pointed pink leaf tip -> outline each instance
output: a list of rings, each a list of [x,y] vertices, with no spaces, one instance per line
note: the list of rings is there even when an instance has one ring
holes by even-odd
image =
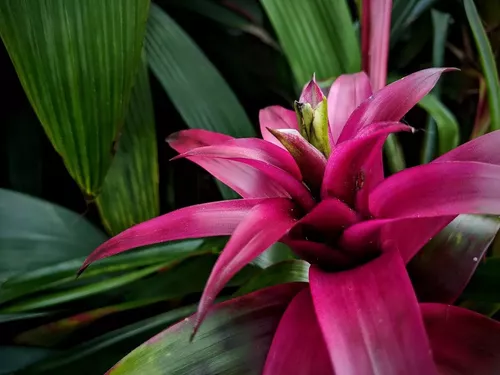
[[[231,235],[237,226],[254,206],[267,201],[267,199],[238,199],[202,204],[183,208],[136,225],[120,233],[102,244],[87,257],[78,274],[80,274],[92,263],[100,259],[115,255],[131,249],[167,241],[202,237]]]
[[[429,68],[409,75],[383,88],[374,94],[355,109],[347,121],[339,137],[338,142],[342,142],[348,139],[355,137],[360,130],[372,123],[377,122],[400,121],[406,114],[413,107],[426,95],[431,91],[439,79],[442,73],[455,70],[455,68]]]
[[[281,143],[295,160],[299,168],[304,180],[308,186],[313,190],[319,191],[322,181],[327,161],[323,154],[313,146],[300,134],[298,130],[292,129],[268,129],[271,134],[278,139]]]
[[[270,106],[259,111],[259,118],[260,128],[263,139],[283,148],[285,147],[270,133],[268,129],[293,129],[298,130],[299,128],[295,111],[284,108],[280,106]]]
[[[332,145],[336,144],[344,126],[349,117],[358,106],[372,95],[372,91],[369,78],[363,71],[359,73],[343,75],[339,76],[332,85],[328,94],[328,116],[330,131],[330,142]]]
[[[312,78],[305,86],[301,94],[299,101],[301,103],[308,103],[314,108],[323,101],[325,97],[321,89],[317,83],[314,74]]]
[[[264,203],[254,207],[237,227],[213,268],[200,300],[195,326],[195,332],[204,319],[215,298],[231,278],[246,265],[285,235],[296,222],[294,214],[295,205],[290,200],[282,198],[267,199]]]
[[[220,144],[232,139],[233,137],[223,134],[201,129],[192,129],[188,130],[184,130],[170,134],[166,139],[166,142],[175,150],[179,153],[183,153],[199,147]]]

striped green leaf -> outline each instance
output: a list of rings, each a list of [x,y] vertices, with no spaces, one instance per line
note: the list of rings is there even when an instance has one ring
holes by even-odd
[[[318,79],[322,80],[337,76],[343,73],[353,73],[361,70],[359,46],[346,0],[261,0],[266,12],[272,24],[295,77],[296,83],[300,86],[307,82],[315,72]]]
[[[473,0],[464,0],[464,5],[466,13],[477,47],[487,87],[489,108],[491,119],[491,130],[500,130],[500,81],[494,55],[481,21]]]
[[[0,4],[0,34],[10,56],[29,99],[55,149],[62,157],[69,172],[86,194],[93,196],[98,193],[112,160],[113,155],[112,144],[123,122],[136,72],[140,61],[140,55],[150,0],[81,0],[77,1],[55,0],[3,0]]]
[[[147,68],[144,63],[137,76],[124,126],[119,141],[118,150],[96,201],[104,224],[109,233],[116,234],[136,224],[152,218],[159,214],[158,170],[156,136],[153,109]]]

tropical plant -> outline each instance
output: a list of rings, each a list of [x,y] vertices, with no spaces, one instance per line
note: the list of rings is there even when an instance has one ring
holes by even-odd
[[[383,0],[240,1],[196,0],[121,1],[5,0],[0,5],[0,33],[8,54],[4,54],[7,100],[1,164],[7,167],[0,180],[0,250],[0,373],[100,374],[115,365],[110,373],[313,374],[430,373],[491,374],[499,371],[498,287],[499,221],[489,214],[498,214],[498,161],[494,153],[498,138],[497,130],[499,85],[496,64],[499,22],[494,4],[483,0],[458,2]],[[446,73],[438,82],[444,66],[457,66],[463,71]],[[258,116],[263,139],[254,138]],[[214,176],[218,185],[213,184],[203,169]],[[75,274],[97,260],[76,279]],[[474,140],[456,148],[468,136]]]

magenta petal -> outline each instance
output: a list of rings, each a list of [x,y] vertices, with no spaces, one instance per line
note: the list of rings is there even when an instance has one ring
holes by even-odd
[[[275,144],[281,147],[283,147],[281,143],[270,133],[268,129],[292,129],[299,130],[296,113],[294,111],[286,109],[280,106],[271,106],[263,109],[259,112],[259,120],[262,137],[267,141]]]
[[[500,338],[500,323],[496,321],[471,311],[458,307],[440,304],[429,303],[420,305],[435,361],[442,375],[485,375],[500,374],[500,354],[499,350]]]
[[[447,217],[427,217],[415,219],[377,219],[358,223],[346,229],[339,240],[341,244],[342,248],[348,248],[353,254],[360,253],[362,254],[369,250],[381,249],[386,251],[397,249],[405,263],[411,260],[414,255],[436,234],[446,226],[454,217],[445,216]]]
[[[372,88],[376,92],[385,86],[387,75],[387,66],[389,46],[389,40],[391,21],[392,0],[363,0],[362,17],[362,50],[363,66],[369,74]]]
[[[286,310],[281,319],[274,337],[266,360],[263,375],[289,375],[293,374],[316,375],[334,375],[332,367],[322,334],[319,328],[312,302],[311,295],[309,289],[304,289],[296,295]]]
[[[237,227],[218,259],[207,282],[198,307],[197,325],[200,324],[215,298],[229,280],[241,269],[286,234],[291,227],[295,224],[296,220],[293,216],[294,204],[289,200],[281,198],[267,200],[261,204],[254,207]]]
[[[85,260],[82,270],[95,261],[130,249],[166,241],[201,237],[230,235],[253,207],[267,201],[267,199],[237,199],[196,205],[180,209],[134,226],[126,230],[102,244]]]
[[[443,72],[450,70],[449,68],[433,68],[419,71],[403,78],[383,88],[374,94],[367,100],[362,103],[352,114],[349,118],[339,138],[338,142],[342,142],[355,136],[364,127],[374,122],[398,121],[429,92],[434,86]]]
[[[371,96],[372,92],[368,76],[363,72],[359,73],[339,76],[334,82],[331,87],[328,96],[328,116],[330,129],[331,143],[332,145],[336,144],[344,126],[352,113],[360,104]]]
[[[456,215],[461,213],[482,214],[500,214],[500,166],[496,165],[476,162],[443,162],[441,163],[432,163],[407,169],[386,179],[370,194],[369,205],[372,215],[379,218],[414,218]]]
[[[206,170],[216,178],[231,188],[245,198],[289,197],[287,191],[278,183],[270,179],[264,174],[254,167],[237,162],[225,159],[193,158],[187,158],[197,164]],[[222,134],[199,129],[179,131],[166,138],[170,146],[180,153],[185,153],[200,147],[222,144],[233,139],[232,137]]]
[[[500,140],[500,130],[497,130],[470,141],[454,149],[434,160],[434,162],[457,161],[475,161],[500,165],[500,154],[499,150]]]
[[[323,243],[300,239],[292,239],[287,236],[281,241],[290,247],[294,253],[302,259],[312,264],[318,264],[327,265],[332,269],[344,269],[353,265],[355,259],[350,258],[342,251],[334,249]]]
[[[171,147],[179,153],[183,153],[191,150],[200,147],[224,143],[235,138],[224,134],[201,129],[191,129],[177,132],[170,135],[167,139],[167,141]]]
[[[314,266],[310,268],[310,286],[317,317],[333,364],[336,375],[358,375],[362,374],[407,375],[438,375],[434,364],[419,307],[403,263],[397,252],[388,252],[364,265],[347,271],[335,273],[327,273]]]
[[[324,95],[320,87],[316,82],[315,77],[313,77],[304,87],[299,99],[299,103],[308,103],[314,108],[323,101]]]
[[[363,194],[365,202],[366,201],[368,192],[378,185],[383,178],[382,161],[382,156],[381,154],[382,146],[388,134],[400,131],[413,131],[413,128],[397,122],[384,122],[371,124],[360,131],[360,133],[354,138],[338,144],[333,150],[326,167],[321,193],[322,198],[331,197],[336,197],[354,206],[355,200],[357,194]]]
[[[309,226],[318,232],[321,232],[326,234],[336,230],[342,230],[346,227],[350,226],[357,222],[359,219],[355,211],[338,199],[334,198],[330,198],[322,201],[314,207],[312,211],[310,212],[299,221],[297,222],[297,226]]]
[[[302,179],[300,171],[292,156],[286,151],[267,141],[255,138],[242,138],[229,140],[221,144],[214,145],[193,149],[174,158],[199,156],[220,158],[223,159],[248,159],[274,166],[287,172],[298,180]]]
[[[322,153],[313,146],[302,136],[298,130],[292,129],[270,129],[271,134],[273,134],[294,158],[302,174],[304,180],[311,189],[319,191],[322,182],[326,164],[326,159]]]
[[[226,160],[255,168],[262,174],[256,181],[252,175],[245,176],[246,169],[237,174],[232,174],[234,165],[225,163],[211,164],[211,173],[217,178],[231,187],[244,185],[246,191],[265,191],[268,183],[274,194],[276,185],[280,186],[286,194],[277,196],[291,197],[307,210],[311,209],[315,204],[308,189],[302,184],[299,169],[290,154],[270,143],[259,139],[235,139],[220,145],[201,147],[178,156],[179,157],[188,157],[194,161],[201,158],[204,163],[208,160]]]

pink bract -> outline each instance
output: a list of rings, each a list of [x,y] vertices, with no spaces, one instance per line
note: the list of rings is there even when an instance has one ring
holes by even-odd
[[[319,151],[304,136],[293,111],[275,106],[262,110],[260,116],[263,139],[236,139],[220,134],[198,130],[188,130],[172,135],[168,141],[180,154],[198,164],[239,193],[244,199],[204,204],[181,209],[130,228],[100,246],[85,261],[83,269],[96,260],[137,247],[175,239],[225,235],[232,235],[215,266],[205,288],[196,317],[197,325],[201,324],[214,299],[231,277],[276,241],[285,242],[300,256],[313,264],[310,270],[310,287],[297,295],[283,316],[270,349],[264,374],[289,374],[293,363],[285,359],[291,356],[298,361],[293,368],[300,368],[302,374],[444,374],[443,357],[465,349],[438,334],[435,322],[440,318],[439,307],[424,306],[421,311],[404,266],[425,242],[460,213],[500,214],[500,160],[496,148],[500,141],[500,132],[493,132],[461,146],[431,163],[402,171],[388,178],[383,177],[382,146],[389,133],[414,130],[398,121],[431,90],[445,69],[425,69],[372,93],[365,73],[338,77],[327,98],[329,155]],[[314,110],[322,104],[320,89],[313,79],[304,89],[300,98]],[[458,309],[452,311],[459,323],[467,313]],[[482,355],[472,353],[466,357],[467,365]],[[500,370],[498,360],[489,362],[487,368]],[[497,324],[491,321],[482,322],[476,324],[495,326],[494,332],[498,332]],[[307,341],[307,351],[302,350],[301,340]],[[445,346],[433,352],[436,342]]]

